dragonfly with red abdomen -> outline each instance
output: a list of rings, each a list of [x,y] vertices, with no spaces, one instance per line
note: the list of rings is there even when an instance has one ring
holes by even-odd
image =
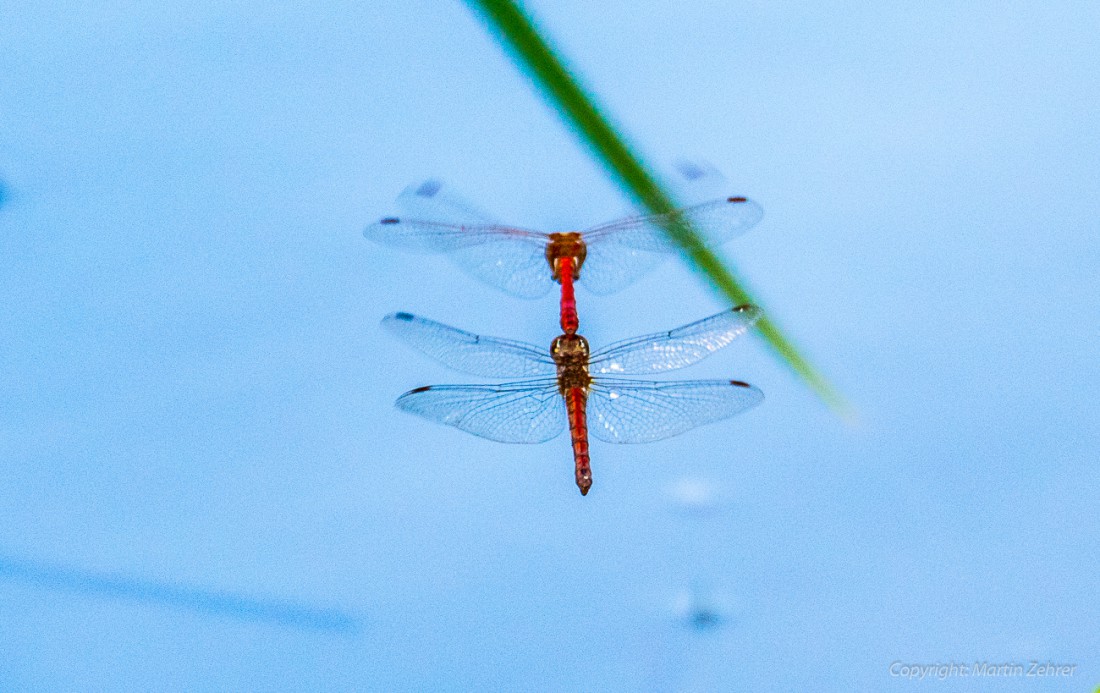
[[[421,352],[454,369],[479,376],[529,379],[490,385],[445,385],[418,387],[397,398],[397,408],[502,443],[540,443],[552,439],[568,428],[571,434],[577,486],[586,495],[591,484],[588,434],[611,443],[644,443],[671,437],[700,425],[728,418],[762,402],[763,392],[740,380],[646,381],[621,378],[616,376],[651,374],[685,367],[700,361],[748,331],[762,313],[755,306],[743,305],[673,330],[620,341],[591,352],[584,336],[567,332],[555,338],[548,350],[523,342],[477,335],[406,313],[390,314],[382,325]]]
[[[672,225],[690,225],[708,247],[721,244],[754,226],[764,215],[758,204],[745,198],[732,196],[697,204],[663,214],[631,216],[582,231],[546,233],[497,224],[456,197],[444,194],[440,182],[429,181],[406,189],[397,200],[408,216],[388,217],[365,228],[364,235],[373,241],[414,251],[444,253],[471,274],[513,295],[531,299],[545,295],[555,283],[561,284],[561,327],[565,333],[574,333],[579,326],[573,284],[577,280],[595,294],[609,294],[624,287],[679,248],[664,231]]]

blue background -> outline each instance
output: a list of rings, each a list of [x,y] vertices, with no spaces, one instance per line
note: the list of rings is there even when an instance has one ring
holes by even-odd
[[[591,225],[623,214],[628,204],[460,2],[219,3],[44,2],[0,8],[0,304],[0,690],[911,690],[887,671],[891,663],[1054,661],[1079,665],[1072,679],[945,680],[936,690],[1092,690],[1100,681],[1098,388],[1100,163],[1100,5],[1094,2],[740,3],[531,2],[541,22],[652,161],[705,158],[767,210],[761,226],[723,248],[767,309],[858,407],[859,423],[845,426],[751,338],[682,375],[739,378],[763,388],[768,400],[740,418],[647,446],[593,445],[594,490],[584,499],[575,490],[566,438],[538,447],[499,445],[396,412],[392,399],[414,385],[468,381],[409,351],[377,327],[383,314],[402,309],[478,332],[545,344],[556,334],[554,298],[524,303],[471,280],[444,259],[415,257],[372,245],[360,235],[408,182],[439,175],[504,221],[551,230]],[[584,333],[596,344],[683,324],[723,309],[722,301],[676,261],[609,299],[578,292]],[[693,594],[724,614],[724,626],[698,633],[683,622]]]

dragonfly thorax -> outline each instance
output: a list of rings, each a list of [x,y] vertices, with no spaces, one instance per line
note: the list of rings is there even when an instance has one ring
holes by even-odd
[[[587,341],[582,335],[574,334],[561,334],[554,339],[550,347],[551,355],[559,366],[575,363],[586,366],[589,358],[589,346]]]
[[[546,258],[551,267],[554,281],[561,281],[561,259],[570,257],[573,261],[573,279],[579,278],[581,268],[586,257],[586,246],[579,232],[567,232],[565,233],[553,233],[549,234],[550,241],[546,248]]]
[[[576,334],[564,334],[555,338],[551,345],[551,354],[557,366],[559,386],[563,393],[572,388],[580,388],[587,390],[592,380],[588,373],[589,348],[586,338]]]

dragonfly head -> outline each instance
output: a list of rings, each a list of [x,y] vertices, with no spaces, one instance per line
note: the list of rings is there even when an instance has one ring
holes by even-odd
[[[589,357],[589,346],[585,338],[577,334],[562,334],[555,338],[551,345],[551,355],[558,365],[575,364],[586,365]]]
[[[571,258],[573,262],[573,279],[579,279],[580,271],[586,257],[586,246],[579,232],[567,232],[550,234],[550,241],[546,249],[546,258],[551,267],[554,281],[561,281],[561,258]]]

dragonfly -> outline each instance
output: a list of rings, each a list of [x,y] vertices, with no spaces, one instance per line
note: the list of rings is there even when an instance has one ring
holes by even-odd
[[[575,333],[579,326],[573,282],[579,281],[595,294],[610,294],[628,285],[679,248],[666,234],[665,228],[687,225],[694,229],[707,247],[718,245],[750,229],[764,216],[761,207],[745,197],[729,196],[659,214],[630,216],[581,231],[549,233],[498,224],[456,196],[446,194],[440,181],[431,180],[407,188],[398,198],[398,203],[408,215],[387,217],[365,228],[364,235],[375,242],[417,252],[446,254],[470,274],[515,296],[535,299],[548,293],[556,282],[561,285],[560,322],[564,333]]]
[[[401,311],[384,317],[383,326],[418,351],[455,370],[484,377],[522,378],[498,384],[440,385],[418,387],[398,397],[396,408],[485,438],[506,443],[541,443],[557,437],[566,427],[570,431],[576,483],[582,495],[586,495],[592,483],[588,436],[610,443],[643,443],[665,439],[696,427],[736,415],[762,402],[763,394],[758,388],[739,380],[646,381],[619,377],[626,375],[647,375],[691,366],[745,334],[762,314],[758,308],[746,304],[672,330],[623,340],[592,352],[581,334],[565,332],[554,339],[548,350],[525,342],[481,336]]]

